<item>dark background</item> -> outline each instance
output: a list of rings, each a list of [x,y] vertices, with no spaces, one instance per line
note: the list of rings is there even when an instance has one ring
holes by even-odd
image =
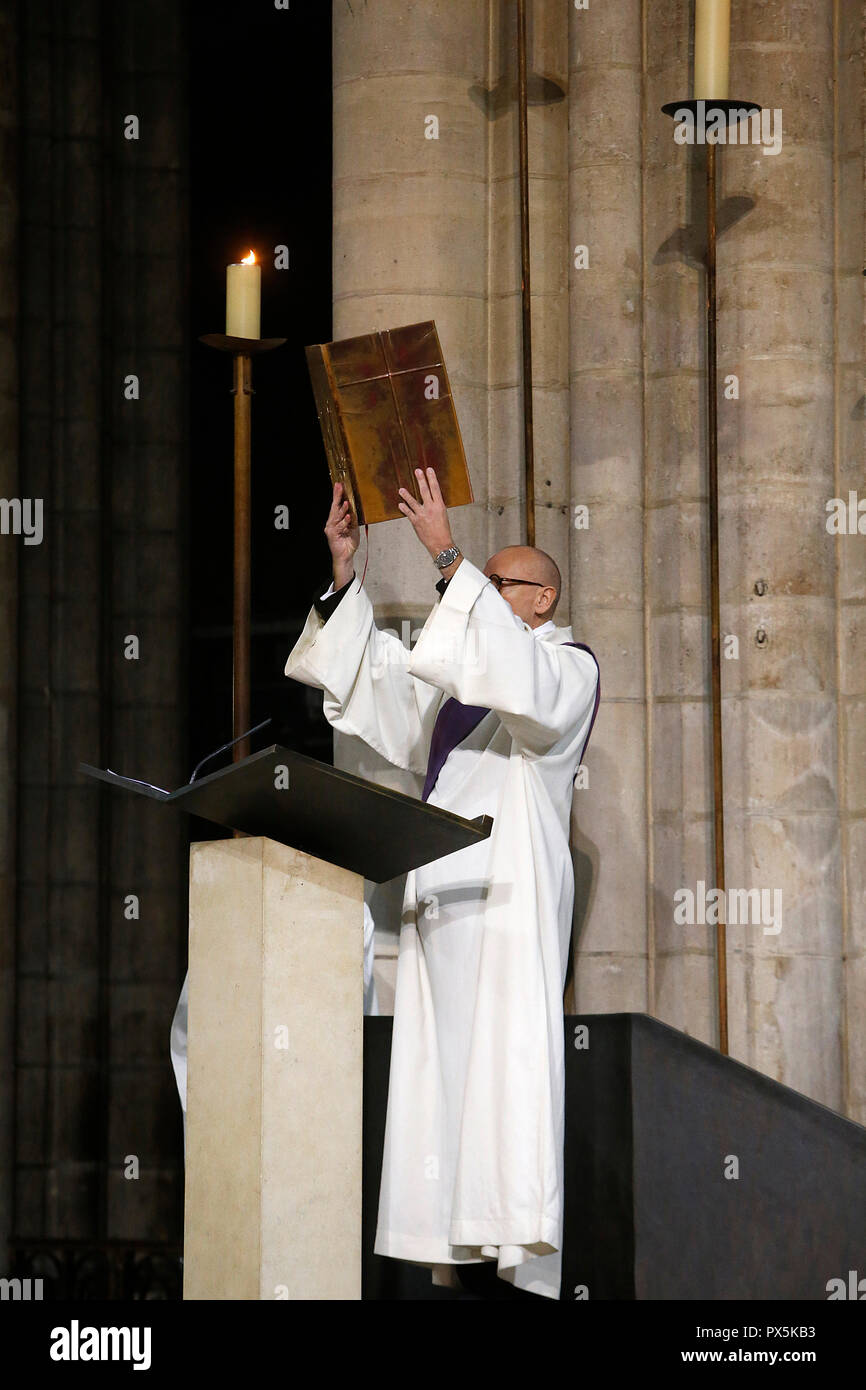
[[[197,343],[200,334],[225,330],[225,267],[254,249],[262,265],[262,337],[287,337],[285,346],[254,359],[252,506],[252,666],[251,725],[271,715],[273,723],[253,738],[251,752],[276,740],[330,762],[333,738],[321,712],[321,694],[283,676],[287,654],[302,626],[320,576],[329,576],[329,557],[323,533],[331,492],[303,348],[331,338],[331,118],[330,5],[322,0],[295,0],[289,9],[224,2],[190,7],[197,19],[190,26],[190,330],[191,354],[190,556],[190,772],[195,762],[232,737],[232,432],[231,357]],[[273,247],[289,246],[289,270],[273,269]],[[289,506],[289,531],[274,529],[274,507]]]
[[[45,499],[44,543],[17,549],[14,569],[17,670],[8,674],[12,778],[0,788],[0,821],[10,889],[0,903],[0,1227],[7,1249],[0,1276],[42,1277],[47,1298],[180,1297],[184,1170],[181,1114],[169,1052],[169,1032],[187,961],[189,841],[218,837],[220,829],[86,777],[83,762],[167,787],[185,782],[200,759],[232,737],[232,361],[198,340],[225,327],[225,268],[254,248],[262,264],[262,333],[288,341],[253,364],[252,722],[273,717],[252,748],[278,741],[330,762],[333,746],[319,692],[284,678],[283,667],[329,564],[323,532],[331,491],[303,349],[331,337],[331,7],[327,0],[293,0],[288,11],[275,11],[272,0],[50,0],[0,0],[0,224],[7,267],[5,332],[18,348],[3,358],[4,407],[16,441],[2,459],[5,495]],[[290,269],[274,270],[273,247],[288,245]],[[274,530],[274,506],[290,509],[289,531]],[[123,389],[130,374],[140,379],[140,398],[130,401]],[[137,140],[124,134],[129,112],[141,121]],[[135,660],[125,651],[130,633],[141,643]]]

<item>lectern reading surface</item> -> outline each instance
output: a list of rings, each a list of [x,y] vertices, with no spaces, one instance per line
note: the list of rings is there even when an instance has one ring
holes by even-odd
[[[254,836],[266,836],[364,876],[377,884],[489,837],[494,820],[489,815],[468,820],[276,744],[172,792],[82,763],[79,770],[101,781],[169,803],[186,812]]]

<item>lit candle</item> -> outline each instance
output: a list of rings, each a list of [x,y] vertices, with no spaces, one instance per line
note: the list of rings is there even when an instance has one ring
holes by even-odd
[[[724,100],[728,98],[729,90],[730,0],[696,0],[695,17],[694,74],[694,98],[710,101],[716,99]]]
[[[260,337],[261,267],[256,261],[253,250],[239,263],[228,265],[226,275],[226,335],[253,339]]]

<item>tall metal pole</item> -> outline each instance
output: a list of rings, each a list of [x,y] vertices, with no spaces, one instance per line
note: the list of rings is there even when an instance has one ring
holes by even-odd
[[[251,481],[251,386],[252,364],[250,354],[236,353],[233,358],[234,374],[234,556],[233,595],[233,737],[236,738],[250,727],[250,635],[251,613],[251,526],[250,511]],[[234,745],[232,756],[235,763],[250,755],[249,739],[245,738]]]
[[[233,354],[234,435],[234,535],[233,558],[233,739],[250,730],[251,683],[251,438],[252,356],[271,351],[285,343],[285,338],[249,338],[218,333],[201,335],[200,341],[210,348]],[[250,755],[250,741],[248,736],[233,745],[232,762],[237,762]]]
[[[522,334],[523,375],[522,388],[524,431],[524,465],[527,545],[535,545],[535,501],[532,378],[530,254],[527,107],[527,57],[525,0],[517,0],[518,60],[519,189],[521,244]]]
[[[715,885],[721,893],[720,902],[725,903],[725,878],[720,617],[719,566],[717,381],[716,327],[717,323],[716,270],[716,175],[717,145],[708,143],[706,147],[707,238],[706,293],[707,338],[708,519],[709,527],[712,699],[712,721]],[[726,949],[726,922],[719,919],[716,928],[717,979],[719,1026],[719,1049],[723,1055],[728,1055],[728,1027]]]

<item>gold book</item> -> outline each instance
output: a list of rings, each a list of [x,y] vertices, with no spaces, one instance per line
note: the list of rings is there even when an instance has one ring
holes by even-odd
[[[398,487],[403,487],[421,501],[414,469],[433,467],[447,508],[470,504],[474,499],[452,395],[435,323],[428,321],[307,348],[306,355],[332,482],[341,481],[355,518],[362,525],[402,517]]]

